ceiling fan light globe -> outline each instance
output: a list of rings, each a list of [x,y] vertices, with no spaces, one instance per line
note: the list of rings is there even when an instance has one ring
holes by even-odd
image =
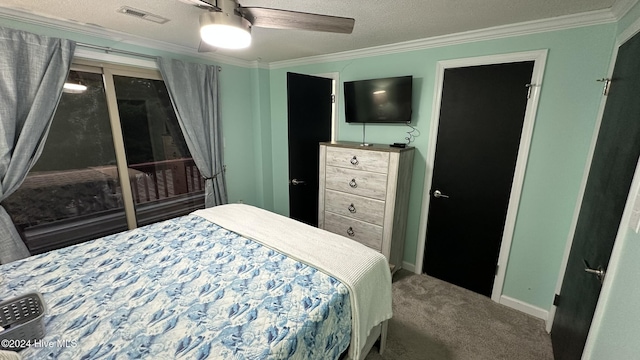
[[[243,29],[228,25],[211,24],[200,27],[201,37],[204,42],[215,47],[229,49],[238,49],[247,48],[251,43],[251,34],[247,31]]]
[[[201,39],[206,43],[215,47],[229,49],[240,49],[248,47],[251,43],[251,23],[242,17],[234,14],[230,14],[219,12],[209,12],[201,15],[200,20],[200,29]]]

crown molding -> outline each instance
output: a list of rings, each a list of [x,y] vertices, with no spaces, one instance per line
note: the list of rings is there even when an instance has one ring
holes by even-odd
[[[254,68],[259,66],[258,61],[248,61],[218,54],[212,53],[200,53],[196,50],[191,48],[170,43],[146,38],[114,30],[107,29],[96,25],[88,24],[55,18],[44,17],[33,13],[2,7],[0,7],[0,19],[4,19],[26,23],[31,25],[52,28],[58,30],[73,32],[75,34],[100,38],[104,40],[114,42],[109,46],[115,49],[127,50],[122,48],[122,45],[131,45],[151,50],[147,55],[156,55],[150,53],[158,51],[190,56],[196,58],[220,63],[230,65],[249,68]]]
[[[613,5],[611,9],[611,12],[617,21],[619,20],[629,12],[638,2],[638,0],[617,0]]]
[[[555,31],[616,22],[616,18],[609,9],[605,9],[577,14],[500,26],[409,41],[325,55],[321,55],[269,63],[269,69],[275,69],[320,63],[346,60],[399,53],[462,44],[472,42],[483,41]],[[617,0],[622,2],[631,1],[635,2],[639,0]]]

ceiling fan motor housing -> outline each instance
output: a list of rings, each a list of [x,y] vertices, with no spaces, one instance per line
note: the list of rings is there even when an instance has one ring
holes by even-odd
[[[218,12],[205,12],[200,15],[200,25],[203,26],[211,24],[221,25],[225,25],[242,28],[243,29],[250,32],[251,24],[247,19],[238,15],[232,13]]]
[[[200,22],[201,26],[208,24],[216,24],[234,26],[250,31],[252,25],[250,21],[245,18],[239,10],[240,6],[236,0],[216,0],[217,7],[206,13],[202,14],[200,17]]]

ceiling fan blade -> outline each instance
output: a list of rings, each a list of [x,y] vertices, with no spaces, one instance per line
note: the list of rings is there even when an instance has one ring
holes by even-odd
[[[177,0],[179,1],[189,5],[195,6],[202,9],[206,9],[218,11],[221,9],[217,6],[217,1],[213,0]]]
[[[329,32],[351,34],[356,20],[356,19],[308,13],[275,9],[256,7],[240,7],[239,10],[244,16],[253,26],[257,27],[281,29],[297,29],[315,31]]]
[[[200,53],[213,52],[217,51],[218,48],[211,45],[201,40],[198,47],[198,52]]]

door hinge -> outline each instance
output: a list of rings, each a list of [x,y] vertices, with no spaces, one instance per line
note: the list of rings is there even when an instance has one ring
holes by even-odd
[[[335,95],[333,94],[331,94],[331,102],[334,103],[336,102]]]
[[[499,269],[499,265],[496,265],[495,276],[499,275],[498,274]]]
[[[532,88],[537,86],[539,85],[535,84],[530,83],[525,85],[526,89],[527,87],[527,99],[530,99],[532,91]]]
[[[597,79],[598,82],[602,82],[604,83],[603,94],[605,96],[607,96],[609,92],[611,81],[611,79],[607,78],[603,78],[601,79]]]
[[[554,297],[553,304],[554,306],[558,306],[559,304],[560,296],[559,294],[555,294]]]

